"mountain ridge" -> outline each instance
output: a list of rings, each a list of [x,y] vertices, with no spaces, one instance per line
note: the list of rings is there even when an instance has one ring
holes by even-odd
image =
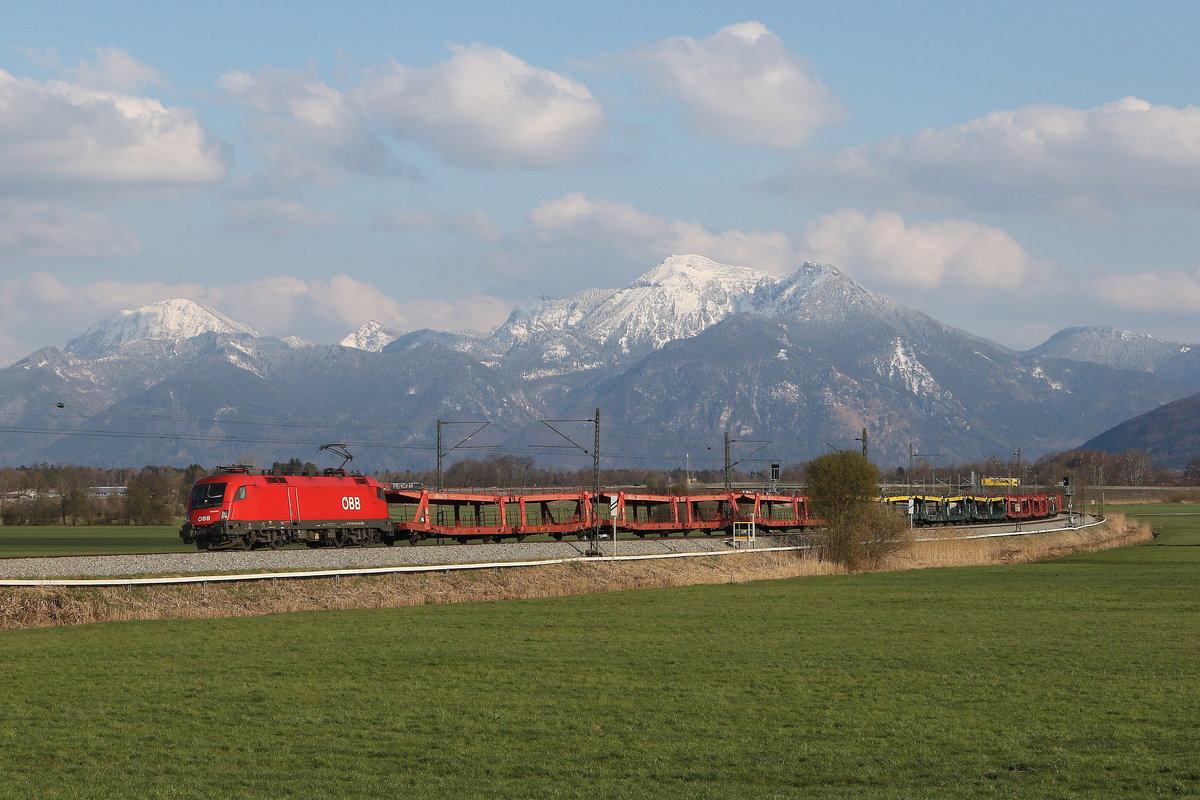
[[[973,460],[982,452],[1062,450],[1186,393],[1181,384],[1157,375],[1030,352],[1024,354],[950,326],[860,285],[833,266],[807,263],[781,277],[696,256],[672,256],[621,289],[588,289],[566,298],[544,298],[514,310],[505,323],[487,334],[425,330],[400,333],[369,322],[335,346],[264,337],[227,318],[179,315],[184,323],[155,326],[131,311],[91,327],[63,351],[45,348],[0,372],[0,410],[11,431],[0,435],[0,460],[178,458],[190,447],[195,460],[236,458],[283,459],[318,441],[359,441],[364,461],[383,467],[428,467],[433,420],[477,419],[505,423],[484,434],[487,446],[523,451],[534,446],[540,419],[583,419],[602,406],[608,435],[636,444],[606,451],[609,459],[674,458],[673,448],[712,450],[697,443],[718,440],[723,433],[773,442],[778,460],[804,460],[869,429],[875,458],[899,464],[914,450],[931,458]],[[93,440],[80,429],[117,435],[125,425],[146,438]],[[38,409],[53,397],[71,410],[58,416]]]
[[[257,338],[259,334],[250,327],[235,321],[213,309],[190,300],[175,297],[130,310],[124,310],[93,325],[66,345],[64,352],[83,358],[95,358],[114,354],[128,344],[148,340],[179,341],[196,337],[204,333],[233,333]]]

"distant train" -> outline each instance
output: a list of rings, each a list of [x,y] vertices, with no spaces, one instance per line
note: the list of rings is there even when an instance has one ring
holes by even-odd
[[[1063,509],[1062,496],[1055,493],[1018,495],[1008,494],[990,496],[976,495],[941,496],[917,494],[883,497],[881,502],[910,517],[915,525],[958,525],[1041,519],[1057,516]]]
[[[484,541],[521,540],[532,535],[586,538],[598,530],[644,536],[733,533],[735,526],[753,523],[763,533],[799,532],[822,525],[809,514],[809,502],[803,495],[738,491],[683,495],[668,495],[616,490],[506,494],[431,491],[419,486],[392,489],[371,478],[331,469],[318,476],[268,474],[242,466],[222,468],[197,482],[190,491],[181,538],[201,550],[246,550],[302,543],[310,547],[339,547],[416,542],[432,537]],[[910,516],[915,525],[951,525],[1045,518],[1057,515],[1063,506],[1059,494],[1004,495],[991,497],[914,495],[880,498],[882,502]]]

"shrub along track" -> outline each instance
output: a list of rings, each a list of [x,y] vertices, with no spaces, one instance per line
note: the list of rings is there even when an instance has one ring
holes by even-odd
[[[809,551],[763,552],[745,551],[734,555],[625,562],[603,561],[463,572],[445,571],[229,584],[200,584],[111,588],[71,587],[0,587],[0,630],[123,620],[210,618],[302,611],[382,607],[549,597],[611,591],[775,579],[846,572],[838,564],[822,561]],[[1114,514],[1104,526],[1009,538],[917,542],[873,568],[879,571],[930,567],[1020,563],[1140,543],[1151,539],[1149,527]]]

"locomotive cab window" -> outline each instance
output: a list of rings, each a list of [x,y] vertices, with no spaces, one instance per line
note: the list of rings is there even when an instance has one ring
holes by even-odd
[[[198,484],[194,486],[189,498],[189,508],[194,509],[212,508],[223,504],[227,483],[210,483],[208,484]]]
[[[235,501],[244,500],[247,495],[247,486],[242,486],[238,488],[233,499]]]

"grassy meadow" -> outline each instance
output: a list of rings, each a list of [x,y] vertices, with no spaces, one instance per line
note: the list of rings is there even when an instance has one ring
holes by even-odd
[[[1200,653],[1200,545],[1200,516],[1146,516],[1162,534],[1151,544],[1026,565],[935,569],[621,592],[564,598],[197,620],[118,623],[0,632],[0,797],[279,798],[585,798],[1076,798],[1200,796],[1200,710],[1196,709],[1194,668]],[[1128,512],[1153,514],[1158,508],[1138,505]],[[1200,512],[1175,504],[1167,512]]]
[[[179,537],[179,525],[162,526],[0,526],[0,558],[35,556],[101,555],[108,554],[183,552],[195,551],[195,545],[185,545]]]

